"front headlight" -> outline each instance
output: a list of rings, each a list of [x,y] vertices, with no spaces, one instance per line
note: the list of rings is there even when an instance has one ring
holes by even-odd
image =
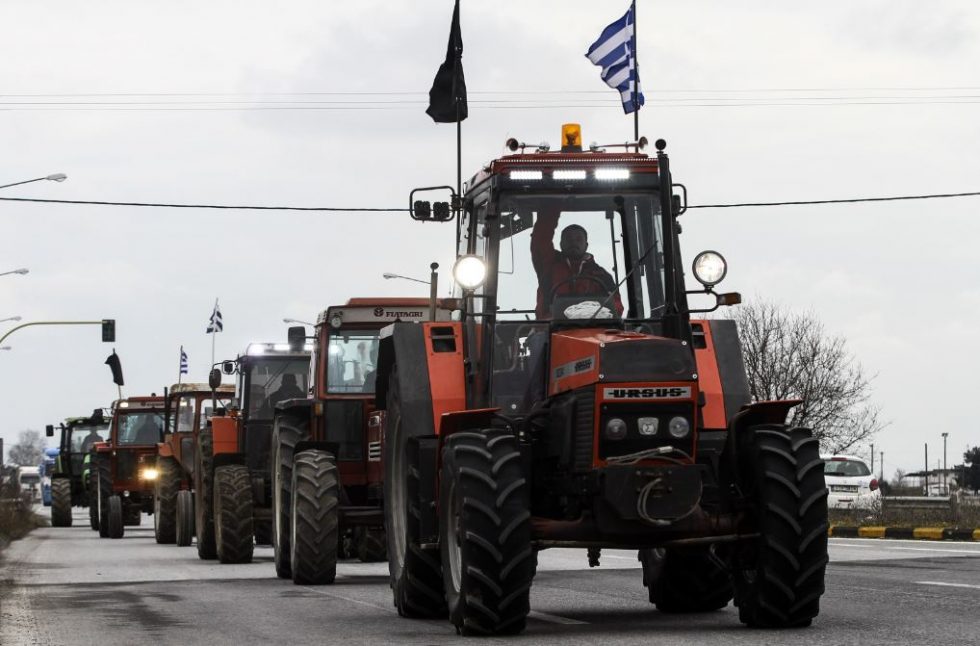
[[[143,480],[154,480],[158,478],[159,473],[157,469],[152,467],[143,469],[140,473],[140,478]]]
[[[698,254],[693,263],[693,271],[696,279],[708,288],[721,282],[727,273],[727,264],[724,258],[718,253],[714,251],[705,251]]]
[[[462,287],[467,290],[474,290],[483,284],[486,278],[487,272],[487,268],[485,263],[481,258],[471,255],[464,255],[459,258],[455,264],[453,270],[453,275],[456,282]]]
[[[687,436],[690,431],[690,425],[687,419],[683,417],[677,416],[671,419],[668,427],[670,435],[677,439],[681,439]]]

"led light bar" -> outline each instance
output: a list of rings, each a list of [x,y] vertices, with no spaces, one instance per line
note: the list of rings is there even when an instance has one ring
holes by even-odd
[[[558,169],[553,171],[552,176],[554,180],[582,180],[586,179],[586,170],[582,169]]]
[[[611,180],[623,180],[631,178],[629,169],[619,168],[600,168],[595,170],[595,179],[608,181]]]
[[[540,170],[511,170],[508,177],[512,180],[539,180],[543,179],[543,172]]]

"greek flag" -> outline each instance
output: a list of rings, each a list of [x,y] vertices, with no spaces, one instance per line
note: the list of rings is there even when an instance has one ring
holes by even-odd
[[[216,300],[213,312],[210,318],[210,321],[206,331],[207,334],[217,333],[223,331],[223,324],[222,315],[219,308],[218,301]]]
[[[631,114],[644,104],[644,97],[640,89],[640,84],[636,67],[636,55],[634,25],[635,17],[635,0],[626,14],[620,19],[607,26],[585,55],[592,63],[602,68],[601,77],[609,86],[619,91],[625,113]],[[634,98],[634,80],[636,95]]]
[[[183,375],[188,374],[188,356],[181,345],[180,350],[180,374]]]

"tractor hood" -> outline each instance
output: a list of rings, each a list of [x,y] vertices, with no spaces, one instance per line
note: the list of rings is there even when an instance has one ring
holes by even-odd
[[[690,381],[695,380],[697,371],[693,351],[684,341],[651,335],[614,329],[603,330],[589,329],[558,331],[551,336],[550,363],[548,393],[552,395],[597,383],[644,383]]]

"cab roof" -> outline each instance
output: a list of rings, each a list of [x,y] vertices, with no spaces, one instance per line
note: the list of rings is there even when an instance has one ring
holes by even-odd
[[[208,383],[179,383],[171,386],[169,391],[170,395],[191,393],[196,394],[205,394],[210,395],[212,390]],[[225,394],[235,394],[235,385],[220,385],[214,392]]]
[[[657,160],[644,153],[592,151],[579,152],[540,152],[509,155],[493,160],[472,176],[467,185],[470,191],[494,176],[514,170],[540,169],[548,172],[555,169],[592,169],[609,166],[622,167],[634,173],[655,174],[659,171]]]

